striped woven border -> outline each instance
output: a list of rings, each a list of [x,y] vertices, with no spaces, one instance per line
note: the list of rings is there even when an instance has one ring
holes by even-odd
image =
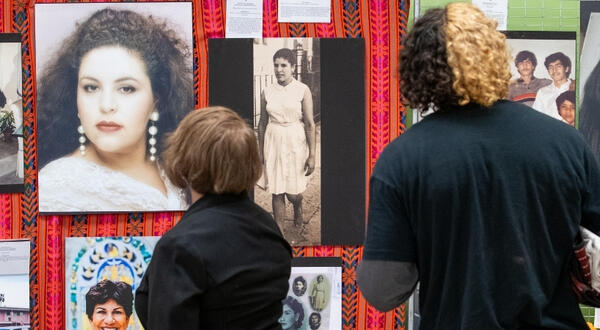
[[[64,329],[64,237],[162,235],[180,220],[182,212],[111,214],[103,215],[39,216],[37,212],[37,181],[35,105],[35,79],[33,15],[33,1],[15,0],[0,0],[0,32],[22,32],[25,169],[25,194],[0,194],[0,239],[13,238],[29,238],[32,242],[30,274],[30,297],[32,329]],[[397,77],[397,56],[401,39],[405,35],[410,2],[406,0],[332,0],[331,24],[277,23],[277,0],[263,0],[263,36],[268,37],[280,37],[365,38],[365,84],[368,102],[365,110],[367,141],[366,159],[367,181],[377,157],[390,140],[404,131],[405,110],[400,101]],[[402,306],[389,313],[379,313],[366,303],[356,286],[355,271],[362,254],[362,246],[317,246],[293,248],[294,256],[337,256],[343,259],[342,325],[344,329],[406,329],[406,307]],[[193,4],[194,44],[194,79],[196,107],[208,106],[208,38],[224,38],[225,24],[225,0],[195,0]]]

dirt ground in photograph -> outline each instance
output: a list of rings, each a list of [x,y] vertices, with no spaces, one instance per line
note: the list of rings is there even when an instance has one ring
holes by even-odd
[[[293,246],[301,246],[320,245],[321,241],[321,160],[320,125],[317,125],[316,129],[317,133],[316,158],[316,163],[314,172],[310,175],[306,191],[303,194],[303,214],[305,223],[300,226],[294,226],[293,206],[286,198],[286,219],[278,224],[286,240]],[[257,187],[254,190],[254,199],[256,203],[272,214],[272,194]]]

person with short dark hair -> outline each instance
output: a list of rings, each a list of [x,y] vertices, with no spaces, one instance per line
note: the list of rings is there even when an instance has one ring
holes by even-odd
[[[308,86],[294,78],[293,74],[296,69],[296,57],[291,49],[283,48],[275,52],[273,59],[274,72],[277,81],[273,84],[264,88],[261,94],[261,104],[258,128],[259,151],[265,168],[265,175],[267,186],[267,191],[272,194],[272,203],[273,215],[276,222],[282,224],[285,219],[286,199],[290,201],[293,207],[294,219],[295,226],[299,227],[307,223],[310,219],[304,219],[303,206],[303,194],[307,187],[308,179],[315,169],[316,145],[316,131],[314,119],[312,94]]]
[[[558,96],[556,100],[556,104],[558,109],[558,112],[561,117],[562,121],[574,127],[575,125],[575,109],[576,99],[574,91],[565,91]]]
[[[568,78],[572,70],[571,60],[563,52],[556,52],[546,57],[544,64],[552,80],[554,82],[538,90],[535,101],[531,107],[556,119],[561,120],[562,118],[558,113],[558,109],[556,106],[556,98],[562,93],[566,91],[575,89],[575,82]]]
[[[517,54],[514,62],[520,77],[510,82],[509,86],[507,99],[522,103],[530,106],[534,103],[537,91],[541,88],[546,86],[553,82],[552,80],[545,78],[537,78],[534,74],[537,64],[537,60],[534,54],[526,49]]]
[[[442,329],[588,329],[573,291],[567,266],[572,257],[575,239],[581,225],[595,232],[600,232],[600,170],[584,140],[576,130],[525,105],[504,99],[510,79],[509,62],[504,33],[497,31],[497,22],[489,18],[475,5],[468,3],[451,3],[442,8],[430,9],[416,21],[406,37],[400,52],[400,90],[409,106],[422,112],[434,109],[432,113],[390,143],[379,156],[371,176],[367,230],[362,260],[357,270],[357,284],[366,300],[379,311],[392,310],[408,298],[419,281],[420,330]]]
[[[302,276],[297,276],[293,281],[292,289],[295,295],[299,297],[301,296],[306,292],[307,288],[307,283],[304,277]]]
[[[315,330],[320,328],[319,327],[321,326],[321,316],[318,312],[314,312],[310,314],[309,319],[309,326],[311,330]]]
[[[190,112],[181,122],[177,129],[168,139],[164,155],[165,171],[174,185],[191,190],[192,204],[177,224],[160,239],[154,250],[152,259],[136,293],[136,311],[145,329],[279,329],[278,319],[282,309],[282,301],[287,295],[291,264],[291,249],[270,214],[249,199],[248,189],[256,183],[262,170],[259,157],[257,141],[253,131],[239,115],[226,107],[211,107]]]
[[[92,287],[85,296],[86,302],[86,313],[94,330],[99,330],[107,328],[113,328],[119,330],[126,330],[133,310],[133,293],[131,285],[124,282],[115,282],[108,280],[102,280]]]
[[[300,302],[291,296],[287,296],[282,302],[283,307],[282,311],[281,316],[278,321],[281,325],[281,329],[286,330],[296,330],[301,329],[303,324],[305,315],[303,306]]]

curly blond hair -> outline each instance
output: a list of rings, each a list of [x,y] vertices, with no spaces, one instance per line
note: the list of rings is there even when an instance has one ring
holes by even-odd
[[[459,98],[458,103],[462,105],[473,102],[486,106],[490,106],[496,101],[506,96],[511,75],[509,67],[509,55],[507,51],[504,34],[496,30],[497,22],[489,18],[476,6],[468,3],[451,3],[446,6],[446,21],[445,31],[446,39],[447,61],[453,72],[453,89]]]

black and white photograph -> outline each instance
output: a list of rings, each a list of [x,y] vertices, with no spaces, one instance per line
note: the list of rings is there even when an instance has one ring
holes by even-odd
[[[38,153],[39,209],[40,213],[94,213],[184,210],[189,205],[185,191],[174,186],[167,178],[161,166],[161,152],[165,136],[174,130],[179,122],[194,106],[192,58],[192,3],[162,3],[97,3],[35,4]]]
[[[341,258],[295,258],[292,262],[292,270],[290,278],[290,286],[288,295],[283,302],[283,310],[279,322],[283,329],[301,330],[314,330],[318,329],[325,330],[341,329]]]
[[[600,103],[600,1],[581,1],[580,6],[580,25],[581,29],[580,38],[581,51],[580,68],[580,83],[579,94],[580,108],[578,126],[596,158],[600,163],[600,110],[597,108]]]
[[[254,40],[254,93],[255,97],[254,112],[254,126],[258,136],[259,148],[264,168],[263,175],[254,190],[254,198],[256,203],[265,209],[271,211],[275,220],[289,240],[302,245],[320,245],[321,210],[320,117],[320,91],[319,44],[318,39],[306,38],[267,38]]]
[[[506,31],[508,48],[514,60],[511,66],[512,77],[509,86],[507,99],[525,104],[545,114],[572,126],[575,126],[576,110],[576,34],[572,32],[542,32],[520,31]]]
[[[21,239],[17,240],[0,240],[0,329],[29,329],[31,322],[29,299],[30,296],[29,291],[30,241],[26,239]]]
[[[293,246],[348,244],[361,244],[364,234],[365,210],[365,170],[366,140],[364,68],[364,39],[266,38],[262,39],[209,39],[209,104],[226,106],[237,112],[254,127],[264,170],[256,186],[249,189],[256,203],[272,214],[287,241]]]
[[[21,35],[14,33],[1,33],[0,38],[0,150],[0,193],[23,192],[24,188],[23,119],[22,96],[22,69],[21,46]]]

